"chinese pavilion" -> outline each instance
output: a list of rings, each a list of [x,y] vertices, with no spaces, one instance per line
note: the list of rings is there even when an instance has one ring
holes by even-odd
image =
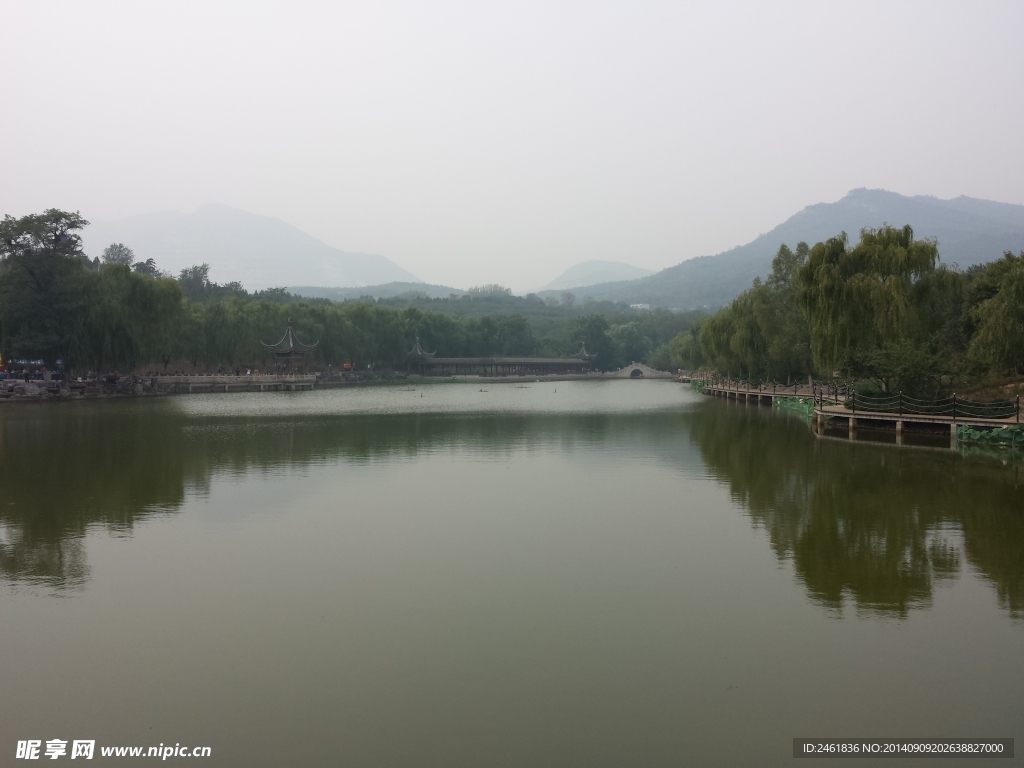
[[[294,368],[301,370],[306,355],[314,351],[319,342],[309,345],[298,340],[293,331],[292,318],[289,318],[287,328],[281,340],[274,344],[261,343],[265,350],[274,354],[277,362],[277,367],[290,371]]]

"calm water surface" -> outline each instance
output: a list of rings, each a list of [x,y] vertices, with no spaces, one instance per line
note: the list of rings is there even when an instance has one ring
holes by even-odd
[[[793,736],[990,736],[1024,738],[1024,490],[1013,460],[817,439],[799,419],[766,409],[706,400],[676,383],[620,381],[387,387],[286,394],[197,395],[143,402],[0,408],[0,765],[12,764],[17,739],[95,739],[98,745],[210,745],[209,766],[565,766],[790,765]]]

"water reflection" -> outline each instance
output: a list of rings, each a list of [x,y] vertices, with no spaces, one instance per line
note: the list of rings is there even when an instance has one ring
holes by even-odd
[[[191,494],[204,494],[217,474],[285,472],[329,464],[400,460],[424,452],[462,450],[484,460],[498,460],[523,450],[564,453],[585,449],[648,463],[676,476],[681,472],[718,478],[766,534],[778,558],[792,563],[813,601],[839,613],[848,601],[862,612],[901,617],[931,604],[937,583],[958,578],[969,568],[993,584],[999,605],[1015,617],[1024,616],[1024,497],[1012,468],[995,461],[935,452],[816,440],[803,422],[765,410],[708,400],[669,410],[616,413],[425,414],[194,418],[167,404],[99,404],[78,408],[13,408],[0,411],[0,578],[12,583],[42,586],[58,592],[79,589],[89,581],[89,567],[83,539],[91,529],[126,536],[144,518],[177,511]]]
[[[681,414],[649,413],[576,415],[564,414],[418,414],[264,418],[224,417],[194,419],[165,403],[106,404],[76,408],[0,409],[0,575],[10,581],[64,590],[82,587],[90,576],[82,539],[89,530],[102,529],[113,535],[129,535],[135,525],[152,516],[176,511],[190,494],[204,495],[216,475],[277,472],[345,461],[357,463],[414,456],[422,452],[462,449],[486,459],[498,460],[520,450],[570,452],[579,447],[599,445],[631,455],[680,455],[666,443],[692,454],[680,425]]]
[[[848,596],[860,611],[899,616],[931,604],[936,583],[960,575],[966,563],[994,585],[999,604],[1017,618],[1024,614],[1024,497],[1013,468],[985,458],[964,458],[952,452],[921,451],[861,443],[816,440],[802,421],[781,417],[769,409],[749,408],[711,400],[690,416],[689,430],[711,472],[727,483],[733,498],[743,505],[757,525],[765,530],[779,559],[791,559],[814,601],[839,611]]]

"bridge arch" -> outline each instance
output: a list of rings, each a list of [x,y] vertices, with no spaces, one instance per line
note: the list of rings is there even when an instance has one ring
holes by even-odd
[[[671,373],[654,369],[642,363],[634,362],[616,371],[610,372],[604,375],[614,378],[641,379],[666,378],[675,378]]]

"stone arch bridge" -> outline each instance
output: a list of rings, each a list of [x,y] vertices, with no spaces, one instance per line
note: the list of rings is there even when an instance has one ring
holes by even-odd
[[[642,363],[633,363],[613,372],[606,374],[606,377],[617,378],[647,378],[670,379],[675,378],[672,373],[656,370]]]

